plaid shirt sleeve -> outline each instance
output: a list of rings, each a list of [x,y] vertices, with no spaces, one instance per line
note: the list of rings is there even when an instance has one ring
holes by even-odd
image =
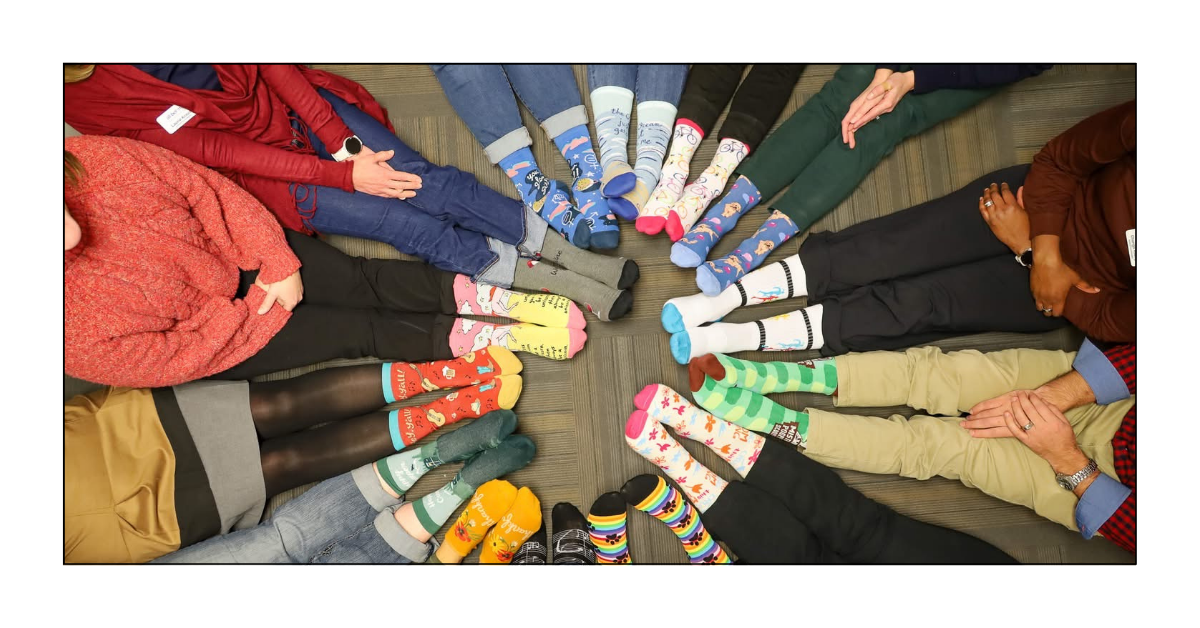
[[[1129,488],[1130,492],[1116,510],[1099,528],[1099,533],[1128,551],[1136,552],[1136,406],[1132,406],[1129,410],[1113,440],[1114,458],[1114,465],[1123,485]],[[1136,395],[1136,346],[1132,344],[1114,346],[1105,352],[1110,362],[1122,377],[1131,395]]]
[[[1104,352],[1109,361],[1123,379],[1130,395],[1136,395],[1136,344],[1117,345]]]

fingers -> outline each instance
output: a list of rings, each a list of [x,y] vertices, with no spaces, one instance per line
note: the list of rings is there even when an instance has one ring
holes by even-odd
[[[1016,198],[1012,193],[1007,183],[1002,183],[1000,187],[1000,193],[1003,200],[1007,206],[1014,206],[1018,205]]]
[[[1027,409],[1022,401],[1025,395],[1018,393],[1011,403],[1011,413],[1020,427],[1021,425],[1024,432],[1023,426],[1028,426],[1031,422],[1036,423],[1033,419],[1033,415],[1027,412]],[[1032,406],[1027,408],[1031,410]]]
[[[1004,406],[1007,402],[1007,396],[1001,396],[995,398],[989,399],[979,402],[970,408],[969,413],[971,416],[982,412],[986,410],[990,410]]]
[[[1036,415],[1040,419],[1059,418],[1060,413],[1035,394],[1032,393],[1020,396],[1021,404],[1027,414]],[[1064,421],[1066,417],[1061,417]]]
[[[268,290],[262,304],[256,314],[262,315],[268,312],[276,301],[277,297],[274,293]]]
[[[381,151],[383,152],[375,153],[373,156],[374,161],[379,162],[386,161],[390,159],[394,156],[394,150]]]
[[[992,213],[996,208],[996,200],[993,196],[990,189],[986,188],[985,189],[981,198],[981,206],[986,213],[984,219],[990,221]]]
[[[1012,412],[1005,412],[1005,423],[1011,436],[1015,437],[1023,442],[1025,442],[1027,435],[1025,431],[1021,426],[1026,424],[1024,423],[1018,424],[1017,420]]]
[[[396,174],[390,176],[393,181],[400,181],[414,183],[419,186],[423,180],[420,177],[414,174],[402,171],[392,171]]]
[[[1024,186],[1018,188],[1016,197],[1017,203],[1023,210],[1024,207],[1023,196],[1023,192]]]
[[[988,416],[971,417],[960,422],[960,426],[965,429],[972,430],[977,430],[998,428],[1005,429],[1004,409]]]

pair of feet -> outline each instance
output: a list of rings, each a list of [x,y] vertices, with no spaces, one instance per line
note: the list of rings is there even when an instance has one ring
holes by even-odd
[[[705,528],[693,506],[660,475],[643,474],[635,477],[624,484],[620,490],[603,494],[593,503],[588,516],[588,529],[596,554],[596,561],[601,564],[628,564],[632,562],[628,544],[627,506],[646,513],[668,526],[680,541],[692,564],[727,564],[733,561]]]
[[[637,215],[636,228],[641,232],[654,236],[665,229],[672,242],[680,240],[693,225],[708,205],[720,194],[732,173],[750,150],[745,144],[733,138],[722,138],[712,162],[690,185],[685,186],[690,168],[690,162],[703,133],[693,126],[680,122],[676,127],[670,150],[660,178],[650,199]]]
[[[584,516],[574,505],[567,502],[560,502],[553,507],[551,515],[553,534],[548,547],[547,540],[547,531],[544,523],[518,550],[512,564],[546,564],[552,560],[553,564],[593,564],[597,562],[595,550],[588,533],[587,522]],[[551,546],[553,550],[552,558],[550,552]]]
[[[541,503],[528,487],[517,488],[507,480],[493,479],[479,487],[466,507],[447,532],[444,542],[429,562],[446,563],[460,563],[477,547],[482,547],[479,562],[485,564],[510,564],[518,551],[542,526]]]

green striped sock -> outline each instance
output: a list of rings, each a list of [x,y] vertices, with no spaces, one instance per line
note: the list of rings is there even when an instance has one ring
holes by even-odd
[[[765,433],[795,445],[806,442],[809,415],[789,409],[752,390],[740,388],[727,388],[706,375],[703,385],[693,395],[699,405],[718,417],[752,431]]]
[[[837,389],[837,373],[834,359],[823,359],[801,362],[788,362],[776,361],[763,363],[739,359],[718,353],[714,355],[725,370],[725,377],[720,383],[725,386],[741,388],[763,394],[779,392],[806,392],[830,395]]]

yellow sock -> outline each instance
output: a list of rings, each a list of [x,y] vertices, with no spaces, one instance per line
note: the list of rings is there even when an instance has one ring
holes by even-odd
[[[496,524],[487,535],[484,541],[480,556],[480,563],[510,563],[515,553],[525,541],[529,539],[541,526],[542,518],[539,500],[528,487],[522,487],[517,493],[516,497],[509,510]]]
[[[582,348],[587,336],[584,331],[577,329],[544,327],[532,324],[523,323],[506,326],[498,326],[493,337],[497,343],[513,351],[523,351],[551,359],[562,360],[570,359]]]
[[[505,480],[497,480],[487,482],[478,488],[469,503],[446,534],[443,543],[439,548],[436,555],[439,562],[446,563],[460,563],[480,542],[491,527],[507,512],[511,509],[518,496],[517,488]]]

